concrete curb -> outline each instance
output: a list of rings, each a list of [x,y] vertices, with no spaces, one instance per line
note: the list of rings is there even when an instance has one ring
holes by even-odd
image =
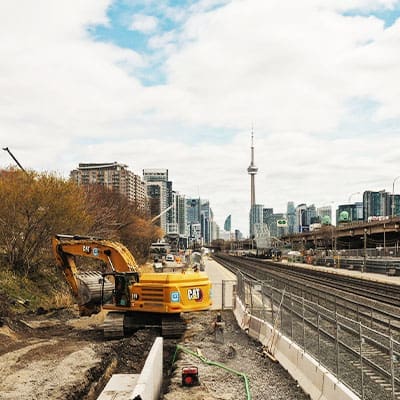
[[[132,393],[130,399],[139,398],[142,400],[155,400],[159,399],[163,376],[163,337],[157,337],[146,360],[135,388]]]

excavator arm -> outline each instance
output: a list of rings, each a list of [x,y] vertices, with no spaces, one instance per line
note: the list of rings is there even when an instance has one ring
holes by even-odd
[[[72,256],[79,256],[90,257],[108,263],[112,270],[118,272],[138,272],[138,267],[134,258],[127,248],[120,243],[106,240],[82,236],[64,235],[59,234],[54,236],[52,241],[53,251],[60,266],[68,266],[68,259]]]

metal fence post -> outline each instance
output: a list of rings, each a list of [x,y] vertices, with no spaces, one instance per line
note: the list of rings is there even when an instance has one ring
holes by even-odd
[[[364,400],[365,396],[364,389],[364,380],[363,361],[363,348],[362,343],[363,345],[362,329],[362,325],[360,321],[359,324],[359,333],[360,353],[360,362],[361,382],[361,399]]]
[[[224,310],[225,306],[225,280],[222,280],[222,290],[221,297],[222,295],[221,304],[221,309]]]
[[[393,341],[392,337],[389,338],[390,342],[390,360],[391,376],[392,394],[392,398],[395,399],[395,377],[394,362],[394,358]]]
[[[291,306],[290,311],[290,318],[291,326],[290,328],[291,338],[293,341],[293,303],[292,294],[290,291],[290,302]]]
[[[271,320],[274,321],[274,307],[273,292],[273,288],[271,285],[271,294],[270,298],[271,308]]]
[[[336,356],[336,371],[337,379],[340,380],[339,369],[339,330],[339,326],[336,310],[335,313],[336,331],[335,338]]]
[[[261,294],[262,310],[262,318],[264,321],[268,321],[266,319],[266,308],[264,298],[264,283],[262,283],[261,286]]]
[[[249,283],[250,293],[250,307],[251,313],[253,316],[253,286],[250,281]]]
[[[317,320],[317,334],[318,334],[317,338],[318,342],[317,347],[317,351],[318,363],[321,364],[320,349],[320,313],[318,309]]]
[[[302,315],[303,333],[303,348],[304,352],[306,350],[305,341],[305,310],[304,297],[302,297]]]

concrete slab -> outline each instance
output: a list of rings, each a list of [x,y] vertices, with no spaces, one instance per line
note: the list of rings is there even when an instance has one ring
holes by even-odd
[[[100,395],[96,400],[126,400],[130,398],[130,396],[136,385],[140,375],[138,374],[114,374],[110,379]]]

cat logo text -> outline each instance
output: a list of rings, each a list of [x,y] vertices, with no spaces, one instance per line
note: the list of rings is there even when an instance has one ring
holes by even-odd
[[[203,297],[203,294],[201,289],[199,288],[190,288],[192,289],[188,289],[188,299],[190,300],[201,301]]]

